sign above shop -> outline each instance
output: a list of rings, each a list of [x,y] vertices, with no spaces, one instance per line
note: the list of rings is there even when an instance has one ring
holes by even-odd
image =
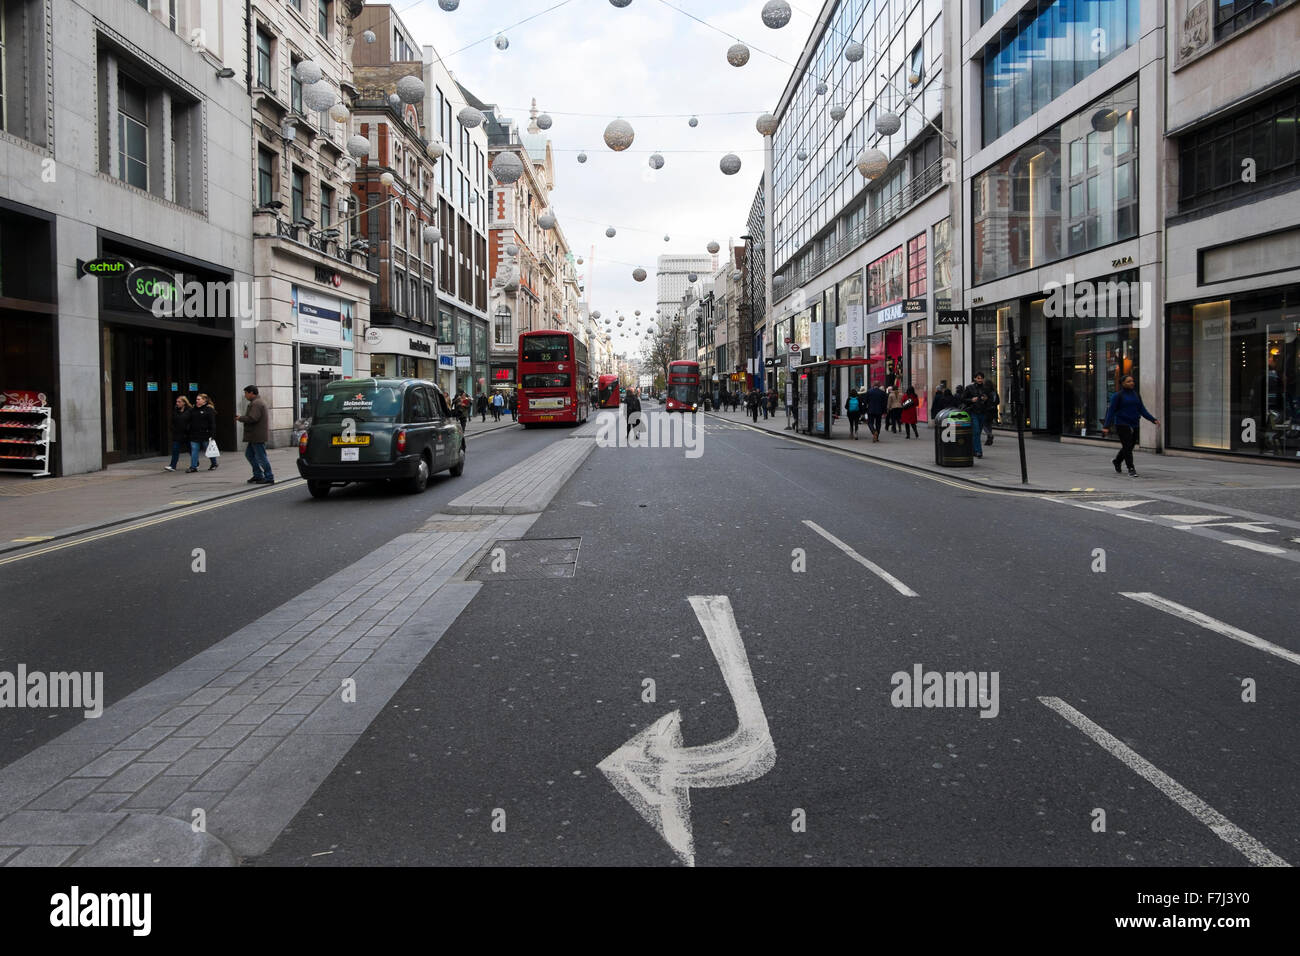
[[[881,325],[901,319],[904,313],[903,308],[903,303],[899,302],[878,311],[873,316],[877,325]]]
[[[432,354],[432,346],[429,342],[414,338],[409,338],[409,348],[414,351],[421,352],[425,354]]]
[[[381,329],[373,327],[367,330],[365,338],[367,343],[373,345],[381,343],[384,337],[384,333]]]
[[[322,284],[328,284],[332,285],[336,288],[340,287],[342,283],[342,276],[337,272],[327,267],[315,266],[315,281]]]
[[[454,356],[456,368],[471,368],[471,355],[458,355],[460,354]]]
[[[927,311],[927,303],[925,297],[919,298],[911,298],[903,300],[902,307],[903,314],[925,314]]]
[[[942,325],[963,325],[968,323],[968,316],[966,310],[937,310],[937,324]]]
[[[439,343],[436,348],[436,354],[439,356],[455,356],[455,344],[443,344]]]
[[[79,259],[77,261],[78,278],[88,275],[98,277],[126,275],[135,268],[133,264],[127,260],[114,256],[106,256],[87,261]]]
[[[952,306],[952,301],[950,297],[942,297],[944,298],[935,297],[935,310],[950,310]]]
[[[163,269],[150,266],[142,266],[134,269],[126,276],[126,285],[128,294],[132,301],[142,309],[156,315],[163,316],[172,314],[178,305],[180,291],[178,287],[177,276]]]
[[[454,354],[439,353],[438,358],[438,364],[440,369],[454,369],[456,366]]]

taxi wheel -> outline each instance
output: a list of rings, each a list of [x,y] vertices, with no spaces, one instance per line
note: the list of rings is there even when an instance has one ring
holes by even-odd
[[[320,499],[326,498],[329,494],[331,486],[330,482],[318,480],[307,480],[307,487],[310,494],[313,498]]]
[[[457,463],[449,469],[449,474],[453,477],[459,477],[463,474],[466,458],[466,449],[463,443]]]
[[[404,487],[406,491],[412,494],[418,494],[423,492],[427,487],[430,475],[428,460],[422,456],[419,460],[416,474],[410,478],[406,480]]]

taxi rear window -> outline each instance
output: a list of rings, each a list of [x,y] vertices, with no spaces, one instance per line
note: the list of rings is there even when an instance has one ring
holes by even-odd
[[[361,386],[354,383],[346,387],[332,386],[322,393],[318,401],[314,421],[320,423],[341,423],[346,417],[358,422],[391,422],[400,420],[403,390],[401,386]]]

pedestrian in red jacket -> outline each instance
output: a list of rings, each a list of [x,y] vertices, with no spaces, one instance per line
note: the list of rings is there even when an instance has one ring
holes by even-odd
[[[913,386],[909,385],[902,399],[900,410],[900,421],[902,425],[905,438],[919,437],[917,426],[919,399]]]

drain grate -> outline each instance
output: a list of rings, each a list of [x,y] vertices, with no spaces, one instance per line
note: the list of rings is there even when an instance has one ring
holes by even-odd
[[[495,581],[571,578],[575,576],[581,538],[561,538],[504,539],[493,542],[468,576],[468,580]]]

